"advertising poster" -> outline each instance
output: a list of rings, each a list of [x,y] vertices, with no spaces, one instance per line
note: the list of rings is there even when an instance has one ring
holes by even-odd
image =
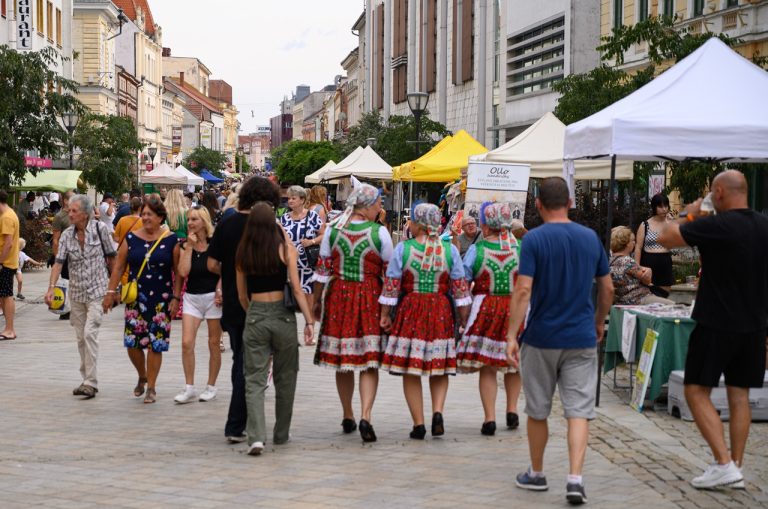
[[[480,162],[470,162],[468,168],[464,214],[472,216],[479,222],[481,204],[488,201],[509,203],[512,209],[514,219],[519,219],[522,223],[524,219],[530,173],[530,165]]]
[[[636,381],[630,402],[630,406],[639,412],[643,410],[643,405],[649,382],[654,358],[658,342],[658,332],[648,328],[646,334],[641,353],[636,374]]]

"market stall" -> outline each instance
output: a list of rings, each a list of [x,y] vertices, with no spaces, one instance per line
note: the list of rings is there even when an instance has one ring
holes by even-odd
[[[176,170],[166,163],[162,163],[152,170],[147,172],[142,175],[140,181],[142,184],[165,185],[187,185],[187,176]]]
[[[24,180],[18,185],[9,187],[11,191],[49,191],[64,192],[78,188],[79,178],[82,172],[78,170],[64,170],[53,169],[38,171],[36,175],[28,173]]]
[[[327,163],[317,170],[309,175],[305,176],[305,184],[318,184],[324,180],[323,177],[326,172],[334,168],[336,164],[333,160],[329,160]]]

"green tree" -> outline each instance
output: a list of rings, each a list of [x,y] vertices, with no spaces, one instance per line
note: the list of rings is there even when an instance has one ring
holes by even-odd
[[[82,118],[74,134],[74,144],[81,149],[81,155],[77,164],[78,169],[83,171],[82,176],[84,180],[91,185],[100,193],[108,192],[119,193],[130,187],[131,179],[131,164],[135,162],[136,153],[143,148],[133,123],[129,118],[117,116],[110,116],[91,113]]]
[[[339,161],[339,154],[335,145],[329,141],[314,142],[302,140],[291,140],[272,151],[272,163],[280,183],[303,185],[305,177],[323,166],[330,160]]]
[[[250,173],[251,167],[245,155],[240,154],[236,154],[234,166],[231,171],[246,173]]]
[[[222,177],[221,171],[225,168],[226,160],[226,156],[220,152],[201,146],[197,146],[184,161],[183,165],[187,168],[198,173],[204,169],[206,169],[215,176]]]
[[[427,111],[421,118],[420,131],[420,143],[418,148],[412,141],[416,139],[416,130],[415,117],[411,116],[391,115],[387,120],[383,119],[378,111],[374,111],[363,114],[358,124],[350,128],[348,137],[340,144],[340,153],[343,158],[357,147],[366,145],[369,138],[374,138],[373,148],[386,162],[394,166],[416,159],[419,155],[427,152],[441,139],[451,133],[443,124],[429,118]]]
[[[50,47],[37,52],[16,52],[4,44],[0,49],[0,188],[7,188],[22,181],[28,172],[36,174],[39,168],[25,168],[24,153],[28,151],[37,151],[41,156],[56,158],[69,143],[68,133],[61,124],[61,114],[70,111],[82,113],[84,107],[73,94],[77,89],[77,83],[64,78],[51,69],[62,57]]]

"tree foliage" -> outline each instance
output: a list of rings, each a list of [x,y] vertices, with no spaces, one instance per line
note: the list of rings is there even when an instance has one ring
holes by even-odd
[[[427,111],[421,118],[420,129],[420,143],[417,151],[416,143],[412,143],[416,138],[416,126],[414,116],[391,115],[386,121],[377,110],[363,114],[357,125],[351,128],[346,139],[340,143],[340,153],[343,158],[357,147],[366,145],[369,138],[375,139],[373,149],[390,165],[395,166],[415,159],[429,150],[441,139],[451,133],[442,123],[429,119]]]
[[[83,171],[82,178],[100,193],[108,192],[119,193],[131,187],[131,164],[135,162],[137,152],[143,148],[132,121],[126,117],[102,115],[91,113],[81,119],[74,134],[74,143],[82,151],[76,167]]]
[[[235,154],[235,161],[233,166],[232,171],[246,173],[244,174],[250,173],[251,167],[249,162],[245,155],[239,154]]]
[[[43,157],[57,158],[68,145],[68,134],[61,123],[61,114],[70,111],[82,113],[83,106],[72,93],[77,90],[77,83],[64,78],[50,69],[62,58],[55,50],[49,47],[37,52],[17,52],[3,44],[0,48],[0,188],[7,188],[22,181],[28,171],[35,175],[39,168],[25,168],[24,157],[26,151],[36,151]]]
[[[335,145],[327,141],[315,142],[303,140],[291,140],[272,151],[272,163],[280,183],[304,185],[304,178],[323,166],[330,160],[339,161],[339,154]]]
[[[198,173],[206,169],[215,176],[222,177],[222,170],[224,170],[226,162],[226,156],[220,152],[203,146],[197,146],[183,162],[184,166],[192,171]]]

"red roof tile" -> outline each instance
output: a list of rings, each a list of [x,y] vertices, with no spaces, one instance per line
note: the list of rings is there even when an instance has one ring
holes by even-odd
[[[154,26],[154,22],[152,14],[148,4],[147,0],[113,0],[113,2],[118,8],[122,9],[125,15],[131,20],[136,21],[137,17],[137,8],[140,8],[144,14],[144,31],[149,35],[153,35],[155,31]]]
[[[223,113],[219,105],[215,101],[201,93],[195,88],[187,83],[180,83],[179,78],[175,77],[168,78],[185,93],[210,110],[221,115]]]

